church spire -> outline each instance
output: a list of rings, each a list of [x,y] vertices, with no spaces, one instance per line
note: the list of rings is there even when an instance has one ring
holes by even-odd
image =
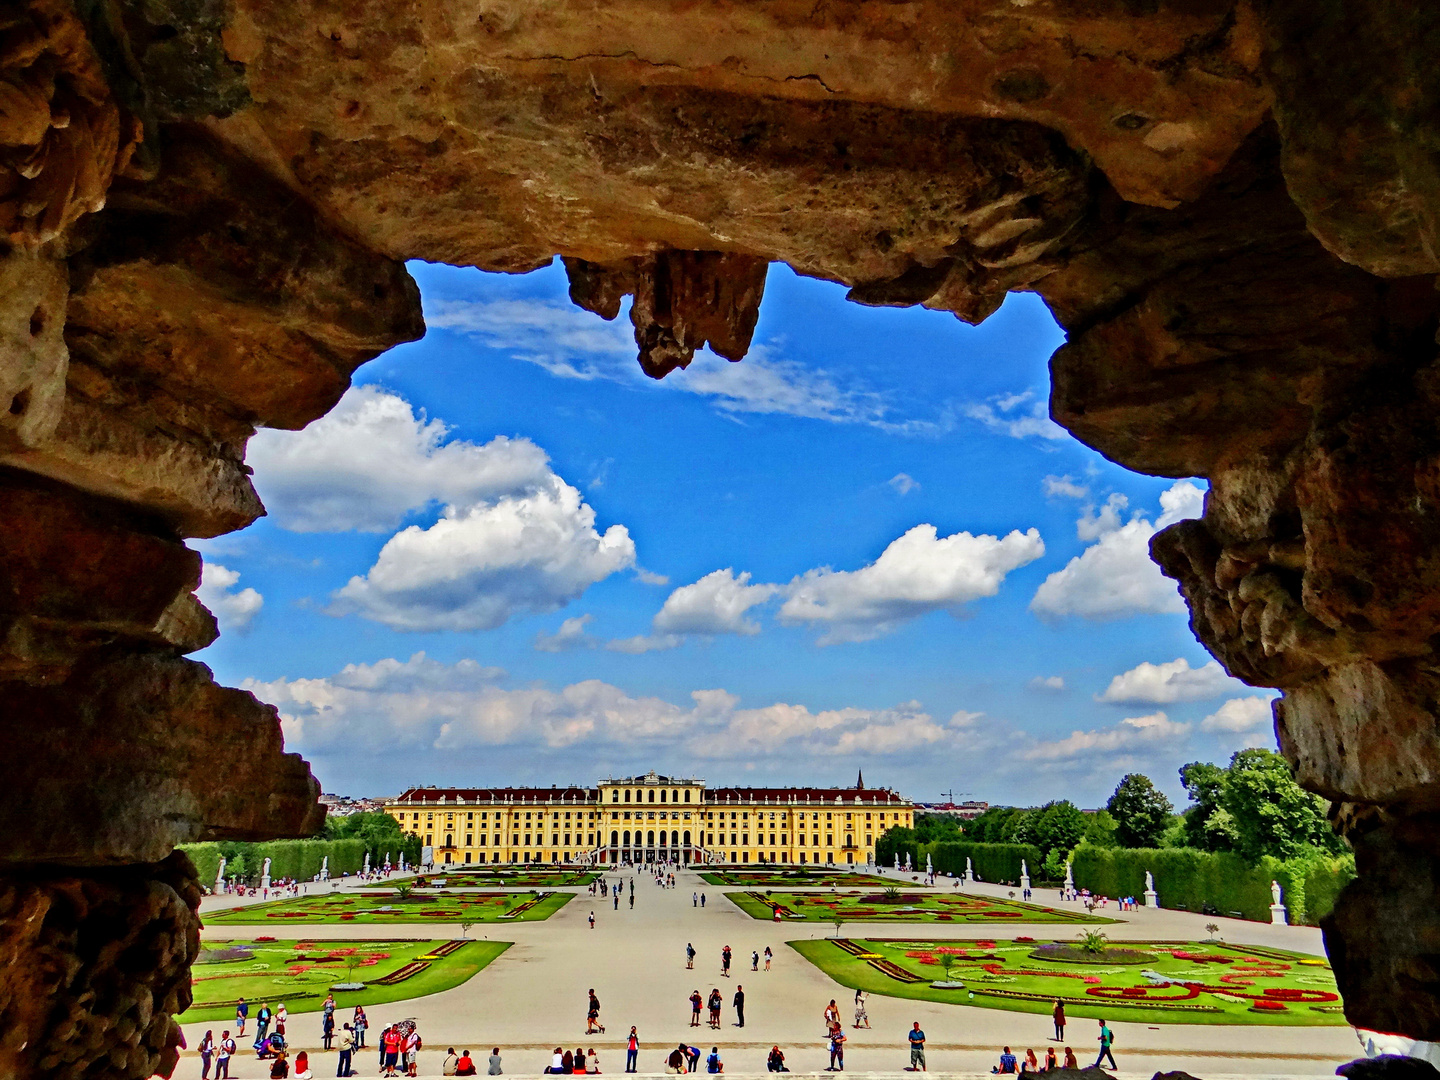
[[[864,790],[863,773],[863,769],[861,769],[857,771],[857,782],[856,786],[857,790]]]

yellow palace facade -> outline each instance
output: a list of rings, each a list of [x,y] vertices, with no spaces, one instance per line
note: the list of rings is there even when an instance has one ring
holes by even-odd
[[[602,780],[593,788],[411,788],[383,807],[406,833],[417,835],[439,865],[699,863],[710,864],[852,865],[873,861],[875,841],[890,827],[913,826],[914,804],[889,789],[865,788],[862,775],[853,788],[707,788],[703,780],[651,774]]]

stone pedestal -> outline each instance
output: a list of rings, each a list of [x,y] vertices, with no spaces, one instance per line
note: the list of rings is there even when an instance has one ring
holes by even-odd
[[[1288,925],[1287,908],[1282,904],[1272,904],[1270,908],[1271,921],[1272,925]]]
[[[1153,908],[1158,909],[1160,906],[1158,899],[1158,895],[1155,890],[1151,889],[1143,892],[1144,905],[1148,908]]]

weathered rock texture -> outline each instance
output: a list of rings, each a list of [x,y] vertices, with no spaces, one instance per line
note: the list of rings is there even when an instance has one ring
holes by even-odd
[[[1325,930],[1353,1022],[1440,1039],[1440,963],[1433,942],[1440,859],[1430,822],[1440,811],[1440,579],[1440,385],[1436,247],[1440,8],[1394,0],[1317,5],[1296,0],[918,0],[914,3],[652,0],[345,4],[319,0],[16,0],[0,21],[0,672],[1,725],[29,765],[0,803],[0,864],[17,882],[0,940],[33,932],[15,922],[66,874],[102,890],[165,877],[152,867],[181,839],[303,834],[317,825],[316,786],[303,762],[283,752],[274,711],[217,685],[184,655],[214,639],[215,623],[193,597],[200,564],[182,540],[241,528],[262,512],[243,459],[257,426],[300,428],[335,404],[358,364],[424,331],[407,258],[524,272],[564,255],[575,302],[610,319],[629,304],[641,367],[656,378],[686,366],[699,347],[739,361],[753,334],[769,261],[847,285],[857,303],[930,306],[978,322],[1014,288],[1039,291],[1070,334],[1052,362],[1052,414],[1080,438],[1132,469],[1211,480],[1205,516],[1158,535],[1153,552],[1187,597],[1196,633],[1234,675],[1283,690],[1276,732],[1302,783],[1330,797],[1361,868]],[[167,1065],[165,1012],[183,1001],[166,988],[138,1015],[76,1042],[61,1022],[4,1015],[0,1030],[27,1042],[10,1072],[54,1075],[63,1059],[93,1075],[140,1076]],[[32,982],[50,970],[89,971],[80,940],[57,939],[55,964],[0,967],[0,1000],[35,1007]],[[147,985],[164,988],[188,954],[160,949]],[[123,938],[134,929],[121,918],[87,934]]]

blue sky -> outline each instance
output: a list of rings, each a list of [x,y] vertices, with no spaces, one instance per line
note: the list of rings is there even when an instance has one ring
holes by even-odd
[[[1017,805],[1065,797],[1099,805],[1125,771],[1145,770],[1178,800],[1177,766],[1271,741],[1266,695],[1226,678],[1191,636],[1177,593],[1144,556],[1155,526],[1199,513],[1204,483],[1133,475],[1068,436],[1046,418],[1047,359],[1064,337],[1036,296],[1016,293],[980,328],[925,309],[873,309],[845,303],[843,288],[772,267],[751,356],[735,365],[708,354],[658,384],[640,374],[626,314],[611,324],[570,305],[560,264],[520,277],[417,264],[429,333],[363,367],[339,408],[303,432],[261,432],[248,456],[270,515],[243,532],[201,544],[208,563],[201,596],[219,615],[224,636],[199,658],[282,709],[289,747],[307,755],[328,792],[385,795],[412,784],[590,783],[601,774],[659,769],[742,783],[853,781],[855,772],[927,801],[946,791]]]

